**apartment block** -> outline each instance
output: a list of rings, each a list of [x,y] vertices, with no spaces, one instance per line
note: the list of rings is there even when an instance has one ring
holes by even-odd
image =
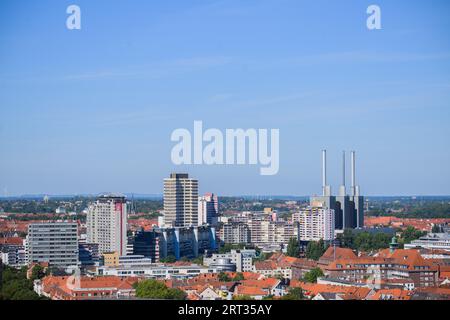
[[[87,243],[97,243],[99,246],[99,253],[101,254],[107,252],[118,252],[119,255],[125,255],[127,248],[127,205],[125,197],[126,196],[114,194],[106,194],[99,196],[95,202],[89,205],[87,216]]]
[[[35,263],[46,262],[53,266],[64,267],[73,266],[78,264],[78,250],[77,227],[77,223],[61,222],[56,223],[34,223],[29,225],[28,230],[28,234],[26,240],[26,247],[28,263]]]
[[[194,179],[189,178],[188,174],[172,173],[169,178],[164,179],[164,227],[183,227],[198,226],[198,181]]]

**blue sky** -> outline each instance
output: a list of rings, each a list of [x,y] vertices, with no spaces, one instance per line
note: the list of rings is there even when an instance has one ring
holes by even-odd
[[[357,150],[357,178],[363,193],[369,195],[450,195],[450,19],[450,4],[447,0],[345,1],[256,0],[194,1],[105,1],[2,0],[0,6],[0,194],[15,195],[33,193],[61,194],[112,191],[144,193],[162,193],[162,179],[172,171],[185,171],[199,179],[201,192],[212,191],[222,195],[257,194],[288,195],[307,195],[321,192],[321,149],[329,149],[329,179],[335,191],[340,183],[341,150]],[[280,128],[280,170],[277,176],[259,176],[259,166],[176,167],[170,162],[171,132],[178,128],[193,129],[193,120],[202,120],[205,128]],[[366,27],[366,8],[377,3],[382,9],[382,30],[369,31]],[[80,5],[82,13],[82,30],[66,30],[66,8],[71,4]]]

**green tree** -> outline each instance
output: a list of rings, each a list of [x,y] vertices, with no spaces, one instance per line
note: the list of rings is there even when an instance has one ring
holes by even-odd
[[[414,227],[410,226],[408,226],[402,233],[401,235],[402,241],[404,244],[408,244],[417,239],[425,235],[427,233],[416,229]]]
[[[227,244],[229,243],[225,244],[219,248],[219,253],[222,254],[228,253],[232,250],[238,250],[243,249],[247,246],[244,244]]]
[[[320,258],[325,252],[327,248],[324,243],[322,239],[317,242],[312,241],[308,243],[306,250],[306,257],[313,260],[318,261]]]
[[[355,237],[352,230],[350,229],[345,229],[343,233],[338,235],[338,238],[342,247],[347,248],[355,249],[355,247],[354,243]]]
[[[46,274],[46,273],[41,265],[38,264],[33,267],[31,277],[31,281],[37,280],[38,279],[42,279]]]
[[[318,278],[325,276],[321,268],[317,268],[319,267],[315,268],[305,274],[304,279],[307,282],[312,283],[316,283]]]
[[[300,252],[300,247],[297,239],[293,238],[292,237],[289,241],[287,248],[287,256],[292,257],[298,257]]]
[[[232,281],[231,280],[231,278],[224,272],[220,272],[218,276],[219,281],[226,282]]]
[[[164,258],[161,258],[160,261],[162,263],[172,263],[176,262],[176,257],[172,255],[170,255]]]
[[[378,250],[381,249],[388,248],[392,236],[384,233],[378,233],[372,234],[368,232],[362,232],[356,233],[349,229],[345,229],[343,234],[338,235],[338,237],[341,247],[348,248],[355,250],[364,251]]]
[[[0,299],[7,300],[35,300],[46,299],[40,297],[34,292],[33,287],[33,281],[26,279],[26,267],[19,270],[7,266],[3,266],[2,278],[2,282],[0,294]]]
[[[232,280],[235,281],[239,281],[244,280],[244,277],[242,273],[240,272],[238,272],[233,278]]]
[[[245,301],[254,300],[254,298],[248,295],[235,295],[234,297],[233,295],[233,300],[243,300]]]
[[[155,299],[174,300],[186,300],[186,293],[179,289],[173,288],[169,288],[163,283],[152,279],[139,282],[135,285],[136,292],[136,296],[139,298]]]
[[[305,299],[303,291],[301,288],[293,288],[289,290],[288,294],[284,295],[282,298],[282,300],[303,300]]]

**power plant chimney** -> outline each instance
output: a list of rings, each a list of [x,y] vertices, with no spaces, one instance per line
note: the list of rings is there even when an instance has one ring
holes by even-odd
[[[356,159],[356,155],[355,151],[352,151],[351,154],[351,195],[354,196],[359,196],[359,186],[356,185],[356,163],[355,165]]]
[[[343,164],[342,171],[342,185],[340,187],[339,192],[339,196],[346,196],[346,190],[345,167],[345,151],[343,151],[343,159],[342,166]]]
[[[327,161],[326,155],[327,151],[323,149],[322,154],[322,180],[323,196],[330,196],[331,194],[331,189],[329,185],[327,185],[327,167],[326,169]]]

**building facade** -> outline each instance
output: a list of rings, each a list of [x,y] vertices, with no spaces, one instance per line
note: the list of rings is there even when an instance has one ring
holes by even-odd
[[[217,248],[216,241],[215,228],[208,226],[200,226],[200,227],[166,228],[156,229],[159,245],[159,255],[160,259],[169,256],[173,256],[178,260],[183,257],[194,258],[192,257],[197,257],[209,250],[213,251]]]
[[[169,178],[164,179],[164,227],[183,227],[198,226],[198,181],[194,179],[189,178],[188,174],[184,174],[172,173]]]
[[[218,222],[219,209],[218,202],[218,196],[212,193],[208,193],[203,196],[199,197],[198,204],[198,225],[200,226],[206,224],[213,225],[211,226],[216,226]]]
[[[153,231],[147,231],[141,230],[136,233],[134,237],[133,248],[133,255],[141,255],[151,259],[155,262],[159,262],[160,257],[159,242],[159,237],[157,232]]]
[[[246,223],[240,222],[229,222],[221,225],[219,232],[219,238],[222,243],[229,244],[251,244],[251,238],[250,227]]]
[[[301,241],[320,241],[318,240],[330,241],[335,239],[335,217],[334,210],[330,209],[324,209],[316,207],[312,207],[314,208],[309,208],[298,213],[293,215],[293,222],[299,222],[299,234]]]
[[[74,266],[78,265],[78,244],[77,223],[60,222],[56,223],[34,223],[29,225],[28,230],[28,234],[26,239],[27,263],[36,263],[47,262],[50,266],[65,267]]]
[[[207,224],[203,226],[189,227],[161,228],[157,228],[151,231],[140,231],[136,233],[134,240],[134,246],[133,255],[141,255],[155,262],[159,262],[160,260],[169,256],[173,256],[178,260],[184,257],[191,258],[196,257],[206,252],[215,250],[217,246],[216,241],[215,229]]]
[[[228,259],[231,263],[235,265],[235,271],[240,272],[251,272],[253,269],[253,259],[256,258],[256,250],[252,249],[243,249],[239,250],[231,250],[231,252],[223,254],[213,254],[209,257],[204,257],[203,262],[205,266],[215,265],[221,259]]]
[[[112,194],[106,194],[98,197],[96,201],[89,205],[87,216],[87,243],[97,243],[99,246],[99,253],[101,254],[105,252],[118,252],[119,255],[125,255],[127,248],[127,205],[125,196]]]

